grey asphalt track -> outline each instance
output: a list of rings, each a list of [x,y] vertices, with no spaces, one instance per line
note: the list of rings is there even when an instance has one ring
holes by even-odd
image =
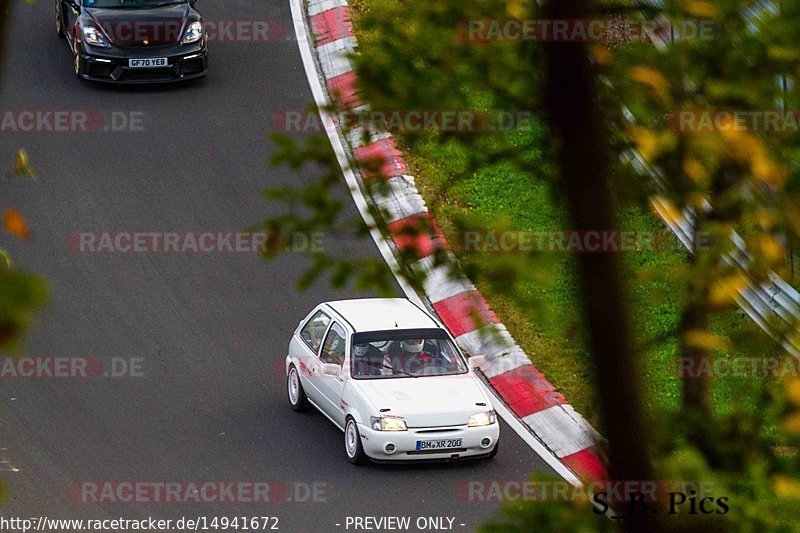
[[[289,254],[269,263],[253,254],[81,254],[67,248],[70,233],[84,231],[150,231],[239,230],[259,221],[276,208],[259,197],[267,186],[304,183],[311,178],[268,166],[274,113],[304,109],[312,99],[302,69],[286,1],[199,0],[197,7],[208,20],[269,20],[283,27],[286,39],[273,42],[211,43],[211,75],[200,83],[154,88],[117,88],[83,82],[73,77],[67,45],[55,37],[51,0],[16,3],[0,91],[0,109],[91,111],[141,114],[143,131],[0,133],[0,167],[11,168],[17,148],[25,147],[39,175],[37,181],[13,180],[0,184],[0,208],[13,206],[25,213],[33,232],[33,240],[20,244],[4,233],[0,237],[20,267],[43,275],[51,282],[52,298],[21,352],[35,356],[89,355],[103,360],[141,358],[141,377],[78,379],[0,379],[0,475],[8,494],[0,510],[2,517],[99,518],[278,516],[280,531],[345,531],[346,516],[455,517],[454,530],[472,531],[495,510],[496,505],[467,502],[459,498],[459,485],[470,480],[523,480],[532,472],[553,472],[504,424],[502,448],[496,460],[445,465],[354,467],[345,460],[341,433],[317,413],[296,414],[286,405],[284,377],[276,371],[292,330],[311,307],[324,300],[362,296],[354,290],[334,291],[322,282],[305,292],[295,291],[296,278],[307,264],[301,254]],[[325,501],[252,504],[85,503],[69,491],[77,482],[102,480],[129,481],[242,480],[270,481],[293,490],[316,483]],[[339,242],[327,235],[323,242],[328,248],[379,257],[373,242]]]

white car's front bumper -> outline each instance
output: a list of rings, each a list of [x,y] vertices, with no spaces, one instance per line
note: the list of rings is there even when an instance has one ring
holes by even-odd
[[[487,455],[492,452],[499,439],[499,422],[487,426],[477,427],[464,426],[441,428],[411,428],[406,431],[391,432],[374,430],[370,427],[359,424],[358,427],[364,452],[372,459],[380,461],[398,461],[445,460],[465,458]],[[461,447],[454,449],[417,451],[417,441],[436,440],[440,439],[462,439]],[[394,450],[391,454],[387,452],[386,444],[394,444]],[[489,446],[482,445],[483,439],[488,439]]]

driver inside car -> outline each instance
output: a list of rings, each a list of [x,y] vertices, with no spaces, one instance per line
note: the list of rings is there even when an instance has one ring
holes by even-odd
[[[381,375],[382,366],[384,365],[384,357],[382,351],[368,342],[361,344],[354,344],[353,349],[353,358],[355,371],[356,375]]]
[[[435,354],[426,343],[424,339],[414,339],[400,341],[400,353],[392,357],[392,366],[396,369],[409,373],[416,374],[420,374],[436,373],[437,368],[441,368],[445,362],[440,354]]]

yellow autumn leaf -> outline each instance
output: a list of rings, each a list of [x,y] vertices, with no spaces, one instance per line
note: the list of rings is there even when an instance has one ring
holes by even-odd
[[[787,383],[786,387],[787,397],[790,402],[796,406],[800,407],[800,378],[794,378]]]
[[[775,216],[772,212],[760,209],[755,212],[755,216],[756,222],[761,229],[768,230],[774,227],[775,223]]]
[[[788,175],[786,168],[774,162],[770,157],[767,148],[759,138],[748,132],[738,130],[730,125],[722,125],[732,127],[722,127],[720,131],[722,137],[726,142],[732,157],[739,161],[747,163],[754,178],[777,188],[782,186],[786,182]]]
[[[668,101],[669,93],[669,88],[667,79],[657,70],[650,67],[638,66],[630,69],[629,74],[632,80],[650,87],[659,98],[664,102]]]
[[[613,53],[606,47],[598,44],[594,44],[589,47],[589,52],[593,59],[600,65],[609,65],[613,60]]]
[[[796,434],[800,433],[800,412],[794,412],[785,418],[782,422],[781,427],[784,432],[791,434]]]
[[[751,159],[764,152],[764,146],[758,138],[748,132],[737,129],[733,123],[733,119],[728,117],[723,117],[719,119],[720,125],[720,134],[727,144],[732,155],[740,161],[750,161]]]
[[[726,277],[713,284],[709,292],[709,303],[715,306],[720,306],[729,304],[735,300],[739,295],[739,291],[744,290],[747,286],[747,280],[741,274],[737,273]]]
[[[30,235],[27,224],[23,216],[17,211],[13,209],[6,209],[3,214],[3,227],[10,233],[22,239],[28,239]]]
[[[800,481],[785,475],[775,475],[772,479],[772,483],[773,489],[780,498],[800,500]]]
[[[754,178],[770,185],[774,188],[780,188],[785,182],[787,177],[787,173],[785,168],[777,164],[771,160],[765,150],[760,150],[753,155],[750,162],[751,171]]]
[[[512,17],[516,19],[522,20],[528,17],[529,8],[528,3],[523,0],[509,0],[507,4],[506,9],[507,13]]]
[[[772,45],[767,48],[767,55],[772,59],[780,61],[796,61],[800,56],[800,52],[794,47]]]
[[[657,156],[666,150],[673,149],[677,141],[675,135],[672,131],[662,131],[659,133],[653,130],[639,126],[628,126],[628,134],[642,157],[649,161],[654,161]]]
[[[21,149],[18,152],[13,170],[13,174],[20,177],[28,175],[32,178],[36,179],[36,172],[30,163],[29,159],[25,150]]]
[[[683,341],[687,346],[706,350],[721,350],[727,348],[727,342],[723,339],[713,334],[706,330],[697,329],[693,330],[689,330],[683,333]]]
[[[774,236],[767,234],[759,236],[758,241],[758,246],[764,258],[770,262],[774,262],[782,260],[785,256],[785,252],[784,248]]]
[[[710,2],[699,0],[689,0],[682,3],[683,10],[689,14],[699,18],[717,18],[720,14],[719,10],[716,5]]]
[[[658,151],[658,140],[656,134],[651,130],[646,128],[635,126],[629,127],[629,134],[636,147],[639,152],[646,160],[651,161]]]
[[[7,269],[11,269],[13,265],[8,252],[4,249],[0,247],[0,267]]]
[[[708,173],[703,164],[695,158],[686,158],[683,163],[683,169],[685,174],[696,183],[701,184],[706,182],[708,178]]]

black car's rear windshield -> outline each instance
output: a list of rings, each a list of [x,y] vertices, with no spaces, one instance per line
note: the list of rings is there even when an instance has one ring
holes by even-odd
[[[141,8],[141,9],[181,4],[185,4],[189,0],[103,0],[83,0],[84,7],[93,8],[133,8],[131,9]]]

